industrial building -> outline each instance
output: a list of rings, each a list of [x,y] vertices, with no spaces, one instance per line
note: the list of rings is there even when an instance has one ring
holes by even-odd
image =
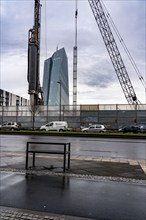
[[[69,91],[68,72],[68,59],[64,48],[60,48],[62,49],[57,50],[51,57],[46,60],[45,59],[44,65],[43,84],[43,95],[44,105],[53,105],[51,106],[58,105],[69,105]]]
[[[4,90],[0,89],[0,106],[28,106],[29,104],[29,100],[28,100],[24,98],[9,92]]]

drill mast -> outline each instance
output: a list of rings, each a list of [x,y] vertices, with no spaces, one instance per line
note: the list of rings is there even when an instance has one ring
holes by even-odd
[[[41,8],[40,1],[41,0],[35,0],[34,9],[34,24],[33,28],[29,30],[28,37],[28,78],[27,76],[29,85],[28,92],[30,95],[30,105],[35,106],[35,105],[39,105],[43,103],[42,93],[40,85],[40,78],[39,80],[40,72],[40,30],[40,17],[41,11],[40,6]],[[42,95],[41,96],[41,97],[38,96]]]

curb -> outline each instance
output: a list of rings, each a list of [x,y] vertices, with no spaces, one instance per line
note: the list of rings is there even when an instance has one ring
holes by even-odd
[[[85,220],[85,218],[72,216],[62,215],[51,213],[43,212],[28,210],[23,209],[15,208],[0,206],[0,219],[3,220],[36,220]],[[94,220],[92,219],[86,218],[86,220]]]

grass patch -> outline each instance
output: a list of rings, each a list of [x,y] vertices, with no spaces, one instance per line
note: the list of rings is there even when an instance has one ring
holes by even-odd
[[[45,135],[68,136],[73,136],[90,137],[138,137],[136,138],[141,137],[146,138],[146,133],[137,133],[137,134],[130,132],[126,133],[118,132],[102,132],[104,133],[92,132],[86,133],[78,131],[68,131],[64,132],[48,131],[32,130],[17,130],[19,131],[0,130],[0,133],[3,134],[17,134],[36,135]]]

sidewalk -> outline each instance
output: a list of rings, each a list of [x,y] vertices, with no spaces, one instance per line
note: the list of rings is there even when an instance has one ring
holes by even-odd
[[[117,178],[128,178],[133,179],[146,180],[146,160],[135,160],[116,158],[93,157],[85,156],[71,156],[70,168],[71,169],[66,171],[66,174],[73,175],[77,175],[89,177],[94,176],[116,177]],[[42,155],[36,157],[36,165],[35,169],[31,169],[32,163],[32,157],[29,158],[29,167],[30,165],[29,173],[33,173],[37,174],[38,173],[43,175],[44,174],[62,174],[63,170],[62,169],[63,163],[62,156]],[[10,155],[7,152],[7,157],[10,157],[16,161],[17,162],[13,163],[9,160],[10,162],[6,164],[1,162],[2,166],[1,164],[0,170],[7,171],[18,172],[25,172],[25,161],[22,161],[21,157],[25,157],[23,153],[15,153],[13,156],[11,152]],[[19,159],[20,157],[20,161],[19,163]],[[6,158],[6,156],[3,157]]]
[[[70,169],[63,175],[62,168],[62,157],[56,156],[37,156],[36,161],[36,166],[34,170],[30,168],[29,175],[41,175],[64,176],[62,175],[69,176],[74,176],[77,178],[92,179],[94,182],[94,179],[99,180],[105,181],[109,180],[112,181],[125,182],[137,184],[146,184],[146,161],[144,160],[139,161],[133,160],[104,158],[100,157],[99,158],[78,156],[71,156],[71,165]],[[45,212],[37,212],[28,210],[11,208],[1,206],[0,209],[1,212],[0,217],[1,220],[43,220],[82,220],[86,218],[82,218],[60,215],[47,213]],[[19,163],[11,164],[6,166],[0,167],[0,171],[3,172],[21,173],[25,173],[24,162],[17,162]],[[31,164],[31,158],[30,160],[30,166]],[[86,220],[90,220],[87,217]]]

